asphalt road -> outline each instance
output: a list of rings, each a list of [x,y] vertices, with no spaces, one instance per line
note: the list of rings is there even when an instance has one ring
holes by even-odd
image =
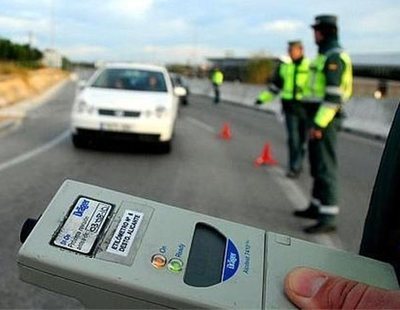
[[[158,154],[150,148],[134,145],[129,147],[118,145],[102,146],[84,150],[74,149],[69,138],[69,115],[76,85],[70,81],[45,104],[30,112],[19,124],[0,133],[0,308],[77,308],[81,306],[77,301],[18,281],[16,255],[20,246],[19,237],[20,227],[27,217],[37,217],[44,209],[62,182],[67,178],[87,182],[187,209],[308,240],[357,252],[368,203],[383,147],[382,143],[361,138],[344,133],[340,135],[339,148],[341,199],[341,208],[338,233],[311,237],[301,233],[302,227],[310,222],[291,217],[293,209],[306,207],[311,182],[307,168],[299,180],[293,181],[285,178],[286,160],[285,132],[283,125],[272,115],[223,103],[215,107],[207,97],[191,96],[189,106],[181,108],[172,153],[167,155]],[[253,163],[266,142],[270,143],[274,156],[280,163],[275,167],[255,167]],[[232,130],[232,139],[228,141],[218,139],[217,135],[224,122],[229,122]]]

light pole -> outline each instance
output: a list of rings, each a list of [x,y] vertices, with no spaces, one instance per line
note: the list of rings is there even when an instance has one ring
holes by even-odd
[[[50,48],[54,50],[55,48],[55,11],[54,0],[51,0],[50,3],[50,23],[49,27],[50,33]]]

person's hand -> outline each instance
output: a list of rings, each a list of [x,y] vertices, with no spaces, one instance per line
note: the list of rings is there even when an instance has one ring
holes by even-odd
[[[378,288],[330,274],[319,270],[301,267],[292,270],[285,278],[285,292],[288,298],[297,306],[302,309],[400,309],[400,291],[391,291]]]
[[[314,139],[318,140],[322,139],[323,135],[323,133],[321,129],[313,128],[311,128],[309,132],[309,135],[310,139],[314,140]]]

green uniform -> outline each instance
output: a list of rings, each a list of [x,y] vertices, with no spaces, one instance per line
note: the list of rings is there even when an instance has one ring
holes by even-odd
[[[289,171],[297,173],[302,169],[303,160],[305,152],[307,136],[307,118],[305,110],[301,101],[304,95],[304,91],[307,84],[310,64],[309,59],[302,58],[294,62],[281,63],[278,67],[271,82],[268,86],[268,90],[261,92],[256,102],[261,103],[271,101],[276,95],[280,94],[281,98],[282,106],[285,117],[287,131],[288,155],[288,165]]]
[[[220,86],[222,85],[224,77],[222,72],[218,69],[215,69],[211,77],[212,82],[215,94],[214,101],[216,104],[219,103],[220,99]]]
[[[311,174],[313,178],[312,197],[309,207],[304,210],[296,210],[293,215],[304,218],[316,219],[317,223],[304,229],[305,233],[317,233],[330,232],[336,230],[335,218],[339,212],[338,201],[337,159],[336,150],[337,132],[340,125],[342,105],[352,96],[352,66],[350,57],[343,50],[338,43],[337,20],[336,15],[317,15],[315,19],[315,24],[311,26],[314,30],[314,36],[319,48],[318,55],[311,65],[308,84],[305,90],[303,99],[306,107],[313,135],[309,142],[309,151]]]
[[[336,150],[337,133],[341,120],[341,112],[342,104],[350,98],[352,91],[352,67],[350,58],[341,48],[336,39],[327,40],[319,46],[319,54],[311,65],[311,70],[309,84],[304,95],[304,99],[307,103],[310,122],[312,127],[323,130],[322,139],[312,139],[309,143],[309,153],[311,169],[311,174],[313,178],[312,199],[312,203],[319,207],[319,215],[318,219],[322,221],[326,220],[333,221],[335,216],[339,212],[338,201],[337,159]]]

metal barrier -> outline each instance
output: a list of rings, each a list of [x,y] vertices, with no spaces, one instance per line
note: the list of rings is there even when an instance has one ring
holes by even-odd
[[[343,123],[343,130],[352,132],[369,137],[386,140],[399,101],[394,99],[384,99],[378,100],[371,97],[353,97],[344,107],[344,111],[346,116]],[[278,115],[282,112],[279,97],[269,104],[267,104],[257,107],[253,105],[260,91],[264,90],[265,86],[247,84],[238,82],[225,82],[221,87],[221,96],[222,100],[233,103],[242,105],[251,108],[258,109]],[[203,79],[189,79],[190,93],[212,97],[213,95],[213,89],[209,80]]]

